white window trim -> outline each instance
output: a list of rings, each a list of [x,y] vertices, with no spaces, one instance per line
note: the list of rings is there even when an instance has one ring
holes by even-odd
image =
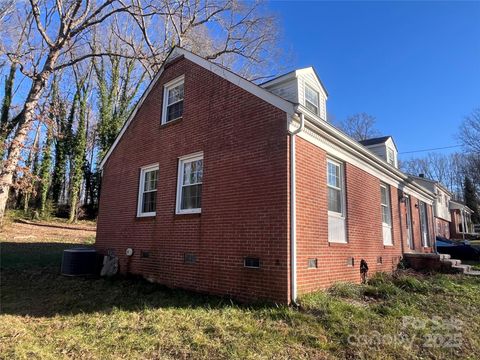
[[[144,189],[145,181],[145,174],[150,171],[160,170],[159,169],[159,167],[158,162],[157,164],[153,164],[142,167],[140,170],[139,187],[137,205],[137,217],[147,217],[156,216],[156,211],[152,212],[142,212],[143,198]],[[157,179],[157,187],[156,191],[158,196],[158,176]]]
[[[326,186],[327,184],[327,202],[328,218],[335,218],[339,219],[343,221],[344,233],[344,238],[341,240],[333,240],[328,237],[328,243],[334,243],[347,244],[348,242],[347,238],[346,219],[346,192],[345,181],[344,166],[343,162],[336,160],[332,158],[327,158],[327,167],[326,171],[327,179]],[[328,162],[340,167],[339,176],[340,174],[340,184],[342,211],[341,213],[336,212],[328,210],[328,189],[330,186],[328,183]]]
[[[393,246],[393,236],[392,232],[393,224],[392,207],[391,196],[391,190],[389,185],[382,183],[380,185],[381,188],[385,188],[386,190],[387,202],[389,203],[385,204],[383,204],[381,199],[382,228],[383,228],[387,229],[390,233],[390,242],[386,242],[384,237],[383,240],[383,245],[386,246]],[[384,222],[383,219],[383,208],[387,205],[388,207],[390,220],[390,224]],[[382,232],[382,238],[383,236],[383,230]]]
[[[191,209],[181,209],[181,201],[183,178],[183,171],[182,167],[185,162],[189,162],[199,160],[204,158],[203,152],[196,153],[180,157],[179,156],[178,165],[177,183],[176,206],[176,214],[180,215],[181,214],[192,214],[201,213],[201,208]],[[203,180],[202,183],[203,186]]]
[[[330,186],[331,187],[335,189],[340,190],[341,196],[341,198],[342,212],[340,213],[328,210],[328,215],[334,217],[345,219],[345,210],[346,202],[345,191],[344,168],[343,163],[330,158],[328,158],[327,161],[327,190]],[[339,172],[340,178],[340,188],[335,187],[328,184],[328,163],[331,163],[337,166],[339,166],[340,170]],[[327,199],[327,210],[328,208],[328,198]],[[328,192],[327,192],[327,196],[328,196]]]
[[[395,152],[392,148],[388,147],[387,148],[387,163],[388,163],[393,166],[396,166],[396,159]]]
[[[318,116],[320,116],[320,92],[318,91],[312,86],[305,82],[304,85],[304,105],[309,111]],[[311,90],[317,94],[318,102],[317,104],[312,103],[311,101],[307,100],[306,93],[307,86],[310,90]],[[317,108],[317,112],[314,112],[307,107],[307,102]]]
[[[168,105],[172,105],[176,103],[170,104],[168,104],[168,94],[170,89],[175,87],[183,83],[184,85],[184,75],[181,76],[176,78],[169,82],[164,85],[163,97],[162,114],[161,125],[173,122],[181,118],[181,117],[176,118],[169,121],[168,122],[166,121],[167,117],[167,109]],[[184,101],[184,98],[183,100],[180,101]]]

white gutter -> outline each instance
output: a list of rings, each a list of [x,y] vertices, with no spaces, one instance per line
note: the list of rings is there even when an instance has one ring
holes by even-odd
[[[408,179],[409,177],[398,169],[388,164],[362,145],[327,122],[309,113],[306,109],[309,124],[313,124],[313,129],[317,130],[317,133],[322,135],[326,134],[331,137],[330,141],[352,154],[357,158],[362,160],[376,169],[380,171],[390,178],[402,183],[408,188],[410,188],[429,199],[433,202],[434,198],[433,193],[419,184]],[[299,105],[299,110],[303,113],[305,108]],[[322,131],[324,134],[318,132],[318,130]]]
[[[431,206],[432,227],[433,229],[433,242],[432,246],[433,250],[434,253],[438,253],[437,248],[436,241],[437,233],[437,229],[434,212],[434,207],[436,204],[437,200],[434,200],[434,204],[432,205]]]
[[[291,132],[290,135],[291,142],[290,143],[290,273],[291,277],[290,281],[291,285],[291,302],[296,305],[297,295],[297,271],[296,236],[296,161],[295,136],[303,131],[305,122],[303,113],[300,113],[300,127]]]

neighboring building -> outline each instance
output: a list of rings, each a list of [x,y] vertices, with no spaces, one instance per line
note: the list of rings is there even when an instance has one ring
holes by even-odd
[[[223,68],[180,48],[175,48],[143,96],[101,164],[102,182],[96,246],[100,252],[117,254],[121,272],[139,274],[150,280],[170,286],[235,297],[244,300],[262,299],[285,303],[295,301],[297,295],[324,288],[337,281],[360,281],[359,264],[362,259],[366,260],[371,272],[394,270],[404,252],[431,252],[434,236],[432,204],[435,196],[396,168],[397,161],[391,164],[326,122],[326,90],[312,68],[297,70],[258,86]],[[127,256],[126,249],[133,249],[133,255]]]
[[[436,235],[449,239],[451,237],[450,232],[450,224],[452,220],[451,217],[449,204],[453,195],[439,182],[431,179],[425,178],[424,174],[420,174],[419,176],[410,176],[413,180],[429,190],[435,194],[435,199],[433,209],[434,209],[435,225]]]
[[[471,214],[474,212],[470,208],[461,202],[452,200],[450,203],[451,220],[450,229],[452,239],[464,239],[466,234],[467,235],[475,233],[473,225],[471,218]]]

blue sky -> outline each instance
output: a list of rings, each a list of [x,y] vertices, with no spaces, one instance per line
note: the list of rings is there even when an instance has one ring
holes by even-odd
[[[454,145],[458,143],[455,137],[459,122],[476,107],[480,107],[480,2],[329,2],[271,1],[269,7],[279,15],[282,34],[282,46],[292,54],[292,68],[314,66],[329,92],[327,110],[338,119],[360,112],[366,112],[377,117],[377,126],[383,134],[393,135],[400,152]],[[413,155],[405,154],[400,157],[406,159]],[[447,149],[442,152],[456,151],[460,149]],[[413,154],[420,157],[427,153]]]

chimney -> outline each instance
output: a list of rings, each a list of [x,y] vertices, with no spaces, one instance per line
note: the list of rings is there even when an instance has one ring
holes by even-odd
[[[418,176],[421,178],[424,178],[425,176],[425,174],[424,173],[420,173]]]

